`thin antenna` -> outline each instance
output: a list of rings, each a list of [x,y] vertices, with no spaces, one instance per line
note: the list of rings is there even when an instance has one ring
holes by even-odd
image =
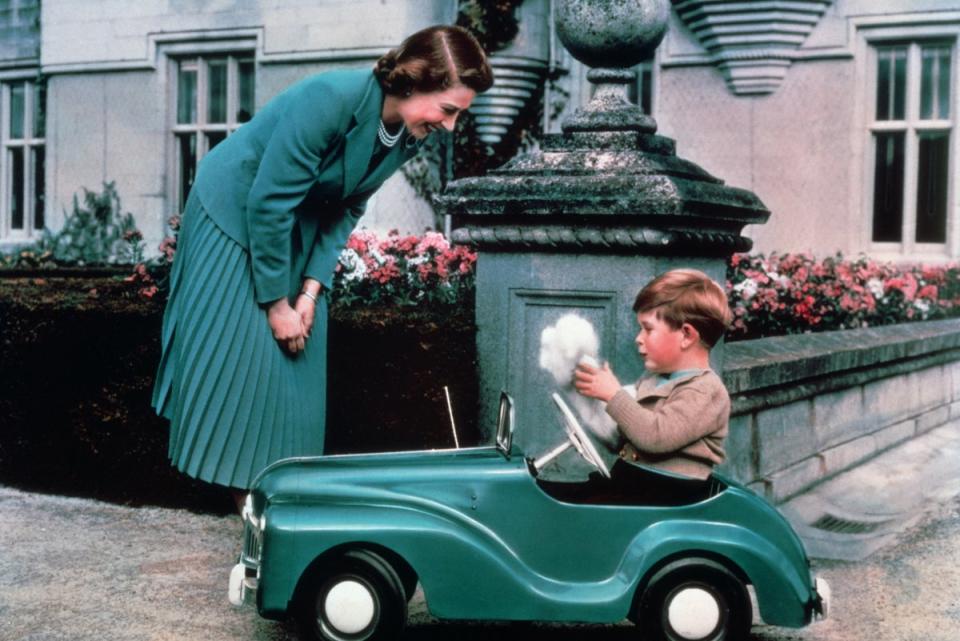
[[[452,407],[451,399],[448,387],[444,386],[443,388],[445,393],[447,407],[451,425],[454,440],[456,449],[459,449],[460,447],[458,439]]]

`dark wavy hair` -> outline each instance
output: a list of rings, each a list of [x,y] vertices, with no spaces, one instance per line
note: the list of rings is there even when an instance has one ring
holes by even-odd
[[[377,62],[374,71],[384,92],[389,95],[408,96],[414,91],[425,93],[444,90],[460,83],[478,93],[488,90],[493,85],[493,74],[486,54],[474,36],[462,27],[456,26],[437,25],[418,31],[407,38],[396,48],[383,55]]]

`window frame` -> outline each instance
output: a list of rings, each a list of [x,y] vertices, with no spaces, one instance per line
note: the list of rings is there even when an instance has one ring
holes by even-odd
[[[36,136],[35,126],[36,104],[38,89],[44,81],[34,72],[29,75],[0,76],[0,242],[18,244],[36,239],[47,226],[46,197],[38,202],[36,190],[36,177],[37,149],[42,149],[44,154],[44,173],[49,163],[46,154],[46,134],[47,122],[46,105],[42,106],[45,126],[43,136]],[[23,228],[13,229],[12,210],[13,166],[9,159],[12,149],[22,149],[24,169],[22,191],[24,210]],[[13,139],[11,135],[10,118],[12,89],[13,85],[24,85],[23,136]],[[37,228],[36,221],[39,206],[44,225]],[[44,191],[46,191],[46,180],[44,176]]]
[[[646,101],[648,108],[643,110],[645,114],[655,118],[656,110],[656,99],[658,95],[657,86],[660,64],[655,51],[651,56],[631,68],[637,73],[636,78],[629,89],[631,99],[635,98],[635,104],[643,108]],[[649,75],[649,87],[644,87],[644,73]]]
[[[960,23],[916,26],[887,24],[875,27],[860,27],[862,89],[859,93],[857,110],[862,116],[862,126],[855,130],[862,132],[862,212],[863,246],[873,255],[883,259],[943,261],[960,254],[960,194],[954,185],[959,174],[960,155],[958,117],[960,113]],[[948,132],[946,215],[945,240],[942,244],[916,241],[919,157],[920,135],[927,132]],[[873,241],[876,149],[877,134],[887,132],[904,132],[903,189],[900,241]],[[948,45],[951,54],[949,118],[933,120],[920,119],[922,68],[922,47]],[[904,119],[877,121],[877,82],[879,53],[882,48],[900,45],[907,48]]]
[[[187,195],[182,188],[182,165],[179,145],[180,137],[192,134],[195,138],[195,168],[209,151],[208,136],[214,133],[223,133],[226,138],[244,124],[236,119],[240,98],[239,66],[243,63],[250,63],[253,67],[253,115],[256,111],[257,74],[259,66],[255,47],[239,45],[235,42],[226,42],[222,47],[214,45],[196,49],[181,47],[170,48],[167,52],[168,62],[168,145],[169,157],[168,168],[170,179],[169,202],[174,213],[181,213]],[[208,122],[208,103],[209,64],[212,60],[224,60],[227,66],[226,83],[226,121],[214,123]],[[180,73],[184,66],[196,72],[195,96],[196,118],[193,123],[178,123],[178,101],[180,89]]]

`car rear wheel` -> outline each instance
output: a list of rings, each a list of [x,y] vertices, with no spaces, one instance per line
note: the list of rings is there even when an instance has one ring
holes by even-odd
[[[640,599],[636,620],[643,631],[643,640],[670,641],[734,641],[747,638],[752,620],[752,610],[748,594],[742,582],[724,566],[707,559],[690,559],[670,564],[656,573]]]
[[[374,641],[394,638],[402,631],[407,619],[407,601],[403,586],[396,572],[383,558],[373,552],[356,550],[348,552],[316,574],[304,588],[297,614],[301,631],[306,638],[322,641]]]

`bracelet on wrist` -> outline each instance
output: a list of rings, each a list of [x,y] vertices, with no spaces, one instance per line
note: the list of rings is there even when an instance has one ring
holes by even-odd
[[[318,299],[316,295],[306,290],[302,290],[304,291],[300,291],[301,295],[305,296],[311,300],[316,304],[318,303]]]

